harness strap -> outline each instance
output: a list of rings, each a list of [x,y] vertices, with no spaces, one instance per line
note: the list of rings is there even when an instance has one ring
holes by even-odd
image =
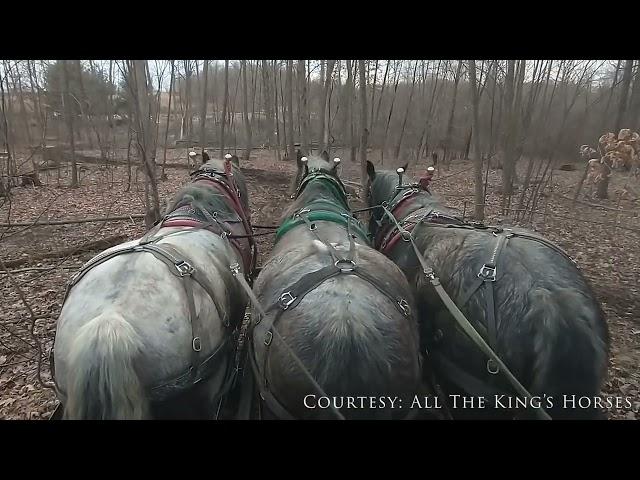
[[[444,289],[435,273],[419,250],[413,238],[410,234],[409,239],[417,258],[423,269],[423,273],[429,280],[436,292],[464,332],[473,340],[483,353],[496,363],[518,393],[528,399],[530,399],[531,395],[496,354],[459,309]],[[404,230],[389,210],[383,205],[385,212],[398,228]],[[551,418],[542,407],[538,407],[536,412],[540,418],[545,419]]]
[[[172,274],[182,279],[182,283],[187,296],[192,336],[191,355],[191,364],[187,372],[163,384],[150,389],[151,400],[160,400],[174,391],[182,389],[190,383],[196,383],[213,373],[213,360],[219,352],[224,350],[227,340],[222,343],[206,360],[200,361],[202,347],[201,334],[201,323],[196,311],[192,285],[190,280],[197,282],[210,297],[224,326],[229,327],[231,323],[220,307],[213,292],[205,278],[192,265],[189,259],[173,246],[164,244],[160,247],[154,243],[172,234],[168,234],[160,237],[152,238],[147,237],[144,244],[139,244],[97,256],[82,267],[68,282],[63,304],[71,290],[88,271],[114,257],[125,254],[141,252],[150,253],[167,266]],[[63,392],[54,380],[57,390],[65,396]],[[219,393],[220,397],[225,393]]]
[[[333,246],[333,245],[325,240],[318,234],[317,229],[317,225],[311,223],[311,222],[306,214],[299,215],[300,216],[309,229],[317,239],[327,247],[328,251],[332,258],[334,262],[337,262],[344,259]]]
[[[292,304],[288,304],[274,317],[272,321],[263,325],[269,325],[267,329],[271,335],[275,334],[286,348],[288,352],[320,395],[327,396],[325,392],[316,381],[295,353],[291,349],[285,340],[284,340],[275,326],[275,320],[279,319],[282,312],[288,308]],[[275,406],[275,410],[280,410],[279,413],[273,412],[282,418],[294,419],[281,405],[270,392],[267,387],[266,376],[266,369],[264,369],[263,382],[260,382],[260,391],[261,397],[267,401],[270,407]],[[259,301],[243,277],[239,275],[239,270],[232,265],[232,273],[249,296],[252,302],[263,318],[267,316]],[[253,342],[249,341],[250,358],[256,379],[261,377],[255,361],[255,356],[253,353]],[[338,418],[344,420],[343,416],[334,406],[332,409]],[[281,305],[277,302],[267,309],[267,312]],[[265,364],[267,356],[265,351]],[[305,280],[306,276],[300,280]],[[316,287],[311,287],[310,291]]]
[[[446,370],[446,376],[459,387],[473,396],[482,397],[490,399],[496,395],[502,395],[509,396],[508,392],[492,387],[487,386],[485,382],[470,374],[456,365],[455,363],[443,356],[434,356],[433,361],[439,366],[442,371]],[[489,401],[491,405],[495,406],[495,402]]]

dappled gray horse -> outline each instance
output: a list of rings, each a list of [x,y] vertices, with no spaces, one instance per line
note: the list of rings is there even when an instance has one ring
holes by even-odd
[[[522,229],[492,228],[463,222],[451,211],[439,204],[422,181],[417,184],[406,178],[400,188],[397,172],[379,171],[368,161],[368,200],[370,206],[385,204],[405,232],[392,222],[382,208],[374,209],[369,228],[375,236],[374,245],[396,263],[405,273],[414,292],[420,315],[423,351],[427,351],[436,377],[447,397],[458,395],[485,397],[487,409],[456,409],[451,412],[454,418],[516,416],[524,413],[522,396],[514,393],[514,383],[508,381],[496,362],[478,347],[456,324],[452,312],[438,295],[430,278],[422,272],[431,268],[450,297],[489,346],[531,396],[528,401],[539,415],[541,406],[552,418],[593,418],[599,416],[597,399],[606,374],[609,346],[608,328],[602,310],[586,280],[571,259],[561,249],[544,238]],[[406,233],[411,233],[417,248],[426,262],[426,268],[420,263]],[[580,408],[576,400],[585,397],[581,404],[591,408]]]
[[[402,272],[389,260],[370,247],[366,233],[351,213],[345,191],[336,171],[339,162],[330,163],[325,151],[322,157],[300,159],[296,199],[284,214],[272,253],[255,282],[254,291],[262,308],[253,307],[249,359],[260,394],[260,418],[300,419],[371,418],[400,418],[406,416],[412,395],[420,392],[420,361],[417,324],[413,312],[413,301]]]
[[[64,419],[81,419],[211,418],[234,380],[235,364],[234,330],[243,319],[247,299],[232,274],[232,266],[250,276],[255,260],[255,245],[247,236],[251,231],[245,180],[239,169],[228,161],[210,160],[193,173],[194,180],[178,193],[162,221],[142,238],[109,249],[91,260],[72,278],[58,322],[53,356],[57,393],[64,408]]]

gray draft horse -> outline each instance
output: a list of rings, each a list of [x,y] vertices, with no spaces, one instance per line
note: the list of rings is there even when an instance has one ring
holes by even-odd
[[[526,230],[491,228],[465,223],[438,202],[424,184],[405,179],[401,188],[397,172],[378,171],[368,162],[368,202],[371,207],[385,203],[404,229],[411,230],[418,249],[436,273],[447,293],[508,368],[533,397],[528,401],[534,408],[542,406],[552,418],[600,418],[598,398],[607,370],[609,347],[608,327],[602,310],[586,280],[571,259],[554,244]],[[378,207],[371,216],[370,229],[375,236],[374,244],[404,271],[414,292],[420,315],[422,347],[428,351],[434,375],[447,396],[460,395],[485,397],[487,409],[455,409],[450,412],[454,418],[527,418],[532,413],[497,368],[460,329],[424,274],[410,242],[404,241],[397,228]]]
[[[195,179],[178,193],[162,221],[142,238],[112,248],[95,257],[72,278],[58,322],[53,357],[57,392],[63,406],[65,419],[92,419],[211,418],[220,407],[222,398],[233,383],[235,368],[235,345],[234,330],[242,320],[248,299],[231,273],[230,266],[234,264],[244,272],[250,273],[255,259],[255,246],[247,237],[250,232],[248,201],[245,179],[239,169],[228,161],[210,160],[193,173]]]
[[[302,157],[299,163],[297,198],[284,214],[272,253],[255,282],[254,291],[266,315],[254,306],[249,358],[261,399],[258,416],[264,419],[387,419],[406,417],[413,394],[421,392],[421,361],[419,351],[419,334],[411,295],[405,276],[392,262],[370,247],[366,232],[351,213],[344,187],[337,174],[338,158],[332,164],[325,151],[321,157]]]

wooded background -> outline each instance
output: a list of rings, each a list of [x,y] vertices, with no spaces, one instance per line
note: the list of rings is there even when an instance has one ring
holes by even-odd
[[[0,76],[2,116],[0,120],[3,190],[11,188],[10,179],[26,171],[38,175],[35,151],[55,157],[55,145],[71,151],[71,186],[79,181],[74,159],[76,150],[97,148],[105,161],[125,148],[127,164],[140,165],[148,178],[147,198],[150,212],[159,208],[155,182],[163,177],[152,173],[166,161],[166,149],[182,146],[237,152],[241,158],[248,158],[253,148],[275,149],[278,160],[291,158],[299,143],[303,153],[341,148],[352,162],[368,159],[392,166],[398,159],[413,164],[427,158],[430,163],[434,151],[445,168],[456,158],[478,160],[476,179],[480,182],[485,164],[503,167],[504,192],[510,196],[513,183],[524,182],[517,176],[517,165],[527,158],[527,175],[561,161],[576,161],[580,144],[596,145],[602,132],[640,128],[640,60],[178,60],[3,60]],[[21,166],[16,159],[22,150],[30,161]]]
[[[409,162],[415,178],[438,160],[431,190],[441,204],[460,214],[493,225],[516,225],[537,232],[569,252],[591,284],[607,317],[612,345],[608,379],[602,394],[634,398],[632,408],[609,408],[609,418],[640,419],[640,257],[637,250],[640,227],[640,179],[630,171],[614,168],[604,184],[610,196],[589,197],[589,163],[579,150],[584,143],[596,150],[602,133],[640,129],[640,69],[638,60],[31,60],[0,60],[0,418],[47,418],[57,406],[48,359],[70,274],[106,248],[141,237],[160,216],[162,208],[188,181],[197,163],[187,153],[206,147],[213,158],[228,152],[238,154],[247,183],[253,225],[277,225],[289,203],[297,153],[317,153],[323,148],[342,159],[340,175],[348,190],[352,208],[365,207],[363,167],[369,159],[382,168],[395,168]],[[273,236],[258,236],[260,262],[269,257]]]

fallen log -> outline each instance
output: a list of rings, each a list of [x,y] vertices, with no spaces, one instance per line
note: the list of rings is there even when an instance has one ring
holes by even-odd
[[[35,254],[17,259],[9,260],[3,262],[3,267],[6,269],[15,267],[29,263],[39,261],[50,258],[59,258],[69,256],[74,254],[83,253],[95,250],[103,250],[120,244],[127,240],[127,236],[123,235],[116,235],[86,243],[82,245],[69,247],[61,250],[39,254]]]
[[[0,223],[0,227],[8,227],[6,228],[16,227],[45,226],[74,224],[98,222],[121,221],[126,220],[141,219],[145,218],[145,214],[130,214],[132,215],[127,215],[108,217],[93,217],[81,219],[54,220],[34,222]]]

